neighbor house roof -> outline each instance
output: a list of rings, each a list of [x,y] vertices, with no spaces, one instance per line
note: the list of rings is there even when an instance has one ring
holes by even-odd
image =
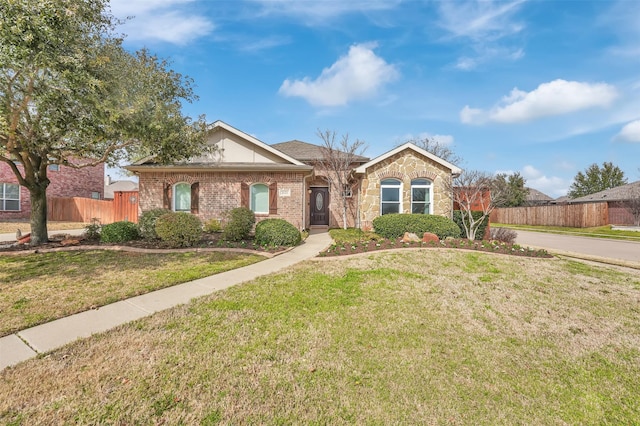
[[[321,160],[323,157],[323,151],[321,146],[297,140],[293,140],[285,142],[278,143],[271,145],[271,146],[284,153],[302,162],[313,162]],[[366,157],[358,155],[354,155],[354,162],[359,163],[366,163],[370,159]]]
[[[612,188],[585,196],[567,200],[570,203],[581,203],[601,201],[623,201],[640,196],[640,181],[636,181],[628,184]]]
[[[355,173],[365,173],[366,169],[390,157],[407,149],[413,150],[415,152],[430,159],[435,162],[451,170],[452,174],[457,175],[462,174],[462,169],[421,148],[410,142],[408,142],[391,150],[362,165],[355,169]]]
[[[532,202],[542,202],[540,201],[547,202],[555,200],[551,197],[545,194],[540,191],[533,188],[528,187],[525,189],[528,189],[528,194],[526,198],[526,201]]]
[[[117,181],[112,181],[109,185],[105,185],[104,192],[104,197],[102,198],[109,199],[114,199],[114,192],[123,191],[138,191],[138,183],[133,181],[127,180],[119,180]]]

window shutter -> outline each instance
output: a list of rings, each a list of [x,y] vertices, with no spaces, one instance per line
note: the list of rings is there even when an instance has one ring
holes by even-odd
[[[171,210],[172,208],[171,204],[172,188],[170,184],[165,182],[164,186],[163,197],[163,208]]]
[[[194,214],[198,214],[199,212],[199,182],[196,182],[191,185],[191,213]]]
[[[269,187],[269,214],[273,215],[277,214],[277,183],[273,182],[275,183],[270,184]]]
[[[249,185],[245,183],[241,183],[241,189],[240,193],[241,203],[241,207],[243,207],[250,208],[249,203]]]

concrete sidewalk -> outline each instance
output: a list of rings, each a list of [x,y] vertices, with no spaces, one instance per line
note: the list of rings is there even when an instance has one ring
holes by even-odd
[[[163,289],[67,317],[17,332],[11,335],[0,338],[0,370],[72,342],[80,338],[88,337],[96,333],[104,332],[117,326],[190,301],[194,298],[206,295],[261,276],[273,273],[305,260],[312,258],[331,244],[331,236],[325,231],[310,234],[303,244],[275,257],[244,267]]]
[[[73,229],[71,230],[49,230],[48,233],[49,236],[59,234],[67,234],[71,235],[76,236],[82,235],[85,231],[85,229]],[[0,233],[0,242],[11,242],[11,243],[16,241],[16,236],[15,232],[13,233]],[[25,231],[24,227],[21,233],[26,234],[30,232],[28,226]],[[16,231],[18,228],[16,226]]]

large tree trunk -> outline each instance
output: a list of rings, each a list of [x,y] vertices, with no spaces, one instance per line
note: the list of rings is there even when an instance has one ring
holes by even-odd
[[[31,236],[30,245],[39,245],[48,242],[47,219],[47,209],[46,188],[30,188],[31,206],[30,227],[31,225]]]

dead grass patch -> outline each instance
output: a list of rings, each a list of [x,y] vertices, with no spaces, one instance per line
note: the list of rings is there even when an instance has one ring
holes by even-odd
[[[562,260],[521,258],[455,250],[392,252],[302,264],[275,275],[267,276],[68,346],[0,373],[0,422],[31,424],[65,423],[192,424],[364,424],[630,424],[640,418],[640,317],[637,306],[640,299],[640,277],[617,270],[578,265]]]
[[[221,252],[211,253],[178,253],[156,254],[132,253],[99,250],[95,251],[72,251],[0,257],[0,336],[75,313],[94,308],[155,290],[244,266],[262,260],[263,256]]]

